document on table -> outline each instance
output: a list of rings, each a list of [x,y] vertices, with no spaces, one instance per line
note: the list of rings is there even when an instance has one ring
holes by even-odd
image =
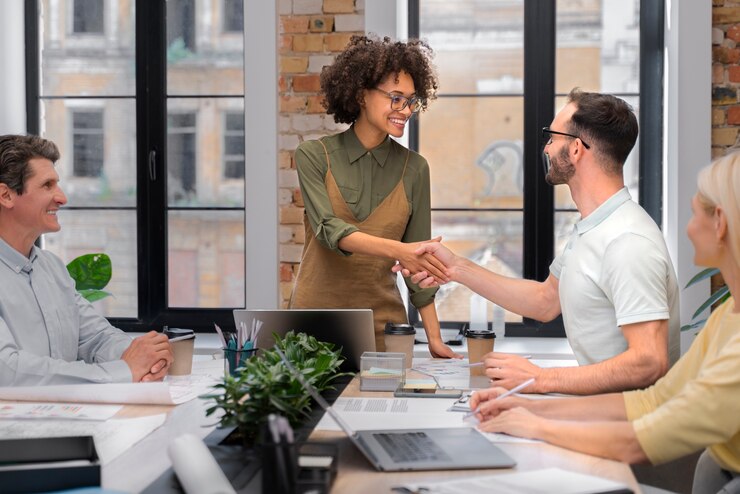
[[[467,477],[459,480],[406,484],[402,486],[414,492],[423,492],[433,494],[466,494],[472,492],[489,492],[494,491],[501,494],[548,494],[553,492],[553,486],[557,486],[557,493],[565,494],[632,493],[626,485],[610,480],[585,474],[577,473],[556,468],[545,469],[505,474],[474,477]]]
[[[0,437],[7,439],[15,439],[45,437],[83,436],[93,436],[101,464],[105,465],[117,457],[163,424],[166,418],[165,413],[146,417],[125,419],[113,419],[103,422],[59,420],[42,420],[35,422],[33,427],[29,427],[28,420],[0,420]]]
[[[223,359],[208,361],[195,361],[192,375],[169,379],[164,382],[132,383],[79,384],[43,386],[0,387],[0,400],[16,401],[83,403],[134,404],[169,405],[180,404],[212,391],[212,387],[223,375]]]
[[[0,419],[57,419],[80,420],[104,421],[113,417],[117,412],[123,408],[121,405],[98,405],[59,403],[7,403],[0,403]]]

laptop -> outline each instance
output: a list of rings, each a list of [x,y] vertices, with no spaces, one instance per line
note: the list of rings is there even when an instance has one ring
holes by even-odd
[[[474,428],[470,427],[458,428],[388,430],[370,430],[354,431],[333,409],[316,390],[295,368],[280,349],[274,347],[292,374],[304,388],[337,423],[355,445],[378,471],[405,471],[502,468],[511,468],[517,463],[493,444]]]
[[[257,338],[256,347],[262,349],[272,348],[275,343],[273,333],[283,336],[291,330],[306,333],[324,342],[332,343],[341,348],[341,352],[345,360],[341,368],[344,371],[356,372],[360,370],[362,352],[372,352],[376,351],[372,309],[261,309],[253,310],[235,309],[233,313],[237,329],[242,322],[250,329],[254,320],[262,321],[262,325]]]

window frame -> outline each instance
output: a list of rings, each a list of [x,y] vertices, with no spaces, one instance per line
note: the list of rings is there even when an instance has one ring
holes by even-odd
[[[541,128],[548,126],[554,117],[554,100],[558,95],[555,90],[556,52],[556,0],[524,0],[524,114],[523,137],[524,167],[523,242],[523,278],[544,281],[549,275],[549,266],[554,258],[555,234],[555,211],[565,211],[556,208],[554,202],[554,188],[546,183],[541,167]],[[640,0],[640,29],[639,156],[639,203],[661,228],[662,219],[663,181],[663,130],[664,26],[665,0]],[[520,323],[507,323],[505,336],[564,337],[562,315],[554,320],[544,323],[526,318]],[[418,38],[420,33],[420,0],[408,0],[408,38]],[[409,148],[415,151],[419,150],[419,119],[411,119],[409,131]],[[418,310],[409,305],[409,321],[419,322]],[[444,320],[443,325],[451,324]]]

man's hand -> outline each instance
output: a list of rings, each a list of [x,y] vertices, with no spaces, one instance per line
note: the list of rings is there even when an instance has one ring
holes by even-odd
[[[494,386],[499,386],[508,389],[510,389],[532,378],[536,379],[533,383],[521,392],[536,393],[548,392],[542,388],[541,378],[542,369],[523,357],[515,355],[495,352],[491,352],[483,357],[485,368],[485,374],[491,379]]]
[[[448,279],[445,269],[445,265],[435,257],[433,255],[425,253],[422,247],[428,243],[437,244],[441,241],[441,237],[437,237],[427,242],[399,243],[396,255],[399,265],[409,273],[414,273],[423,272],[427,273],[438,282],[445,283]],[[397,273],[401,268],[397,268],[392,270]],[[408,274],[403,275],[408,277]]]
[[[143,380],[149,381],[163,378],[173,361],[173,356],[167,336],[151,330],[150,332],[138,338],[134,339],[127,349],[123,352],[121,359],[127,363],[131,371],[134,382],[139,382]]]
[[[455,352],[440,339],[430,340],[428,346],[430,352],[433,358],[450,358],[461,359],[463,356]]]
[[[400,259],[398,264],[391,269],[395,272],[401,272],[404,277],[411,276],[411,282],[418,284],[422,288],[434,287],[447,282],[451,279],[458,256],[453,253],[439,241],[442,238],[438,237],[429,242],[410,244],[416,246],[414,254],[418,256],[434,259],[437,264],[444,272],[444,278],[439,277],[429,270],[423,270],[415,269],[404,263],[404,260]]]

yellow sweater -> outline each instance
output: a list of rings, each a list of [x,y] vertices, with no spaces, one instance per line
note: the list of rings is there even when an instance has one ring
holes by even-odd
[[[653,464],[663,463],[707,447],[714,460],[724,468],[736,472],[740,472],[740,314],[733,312],[736,303],[731,298],[713,313],[685,355],[654,385],[644,390],[625,392],[624,397],[628,420],[632,421],[640,445]]]

